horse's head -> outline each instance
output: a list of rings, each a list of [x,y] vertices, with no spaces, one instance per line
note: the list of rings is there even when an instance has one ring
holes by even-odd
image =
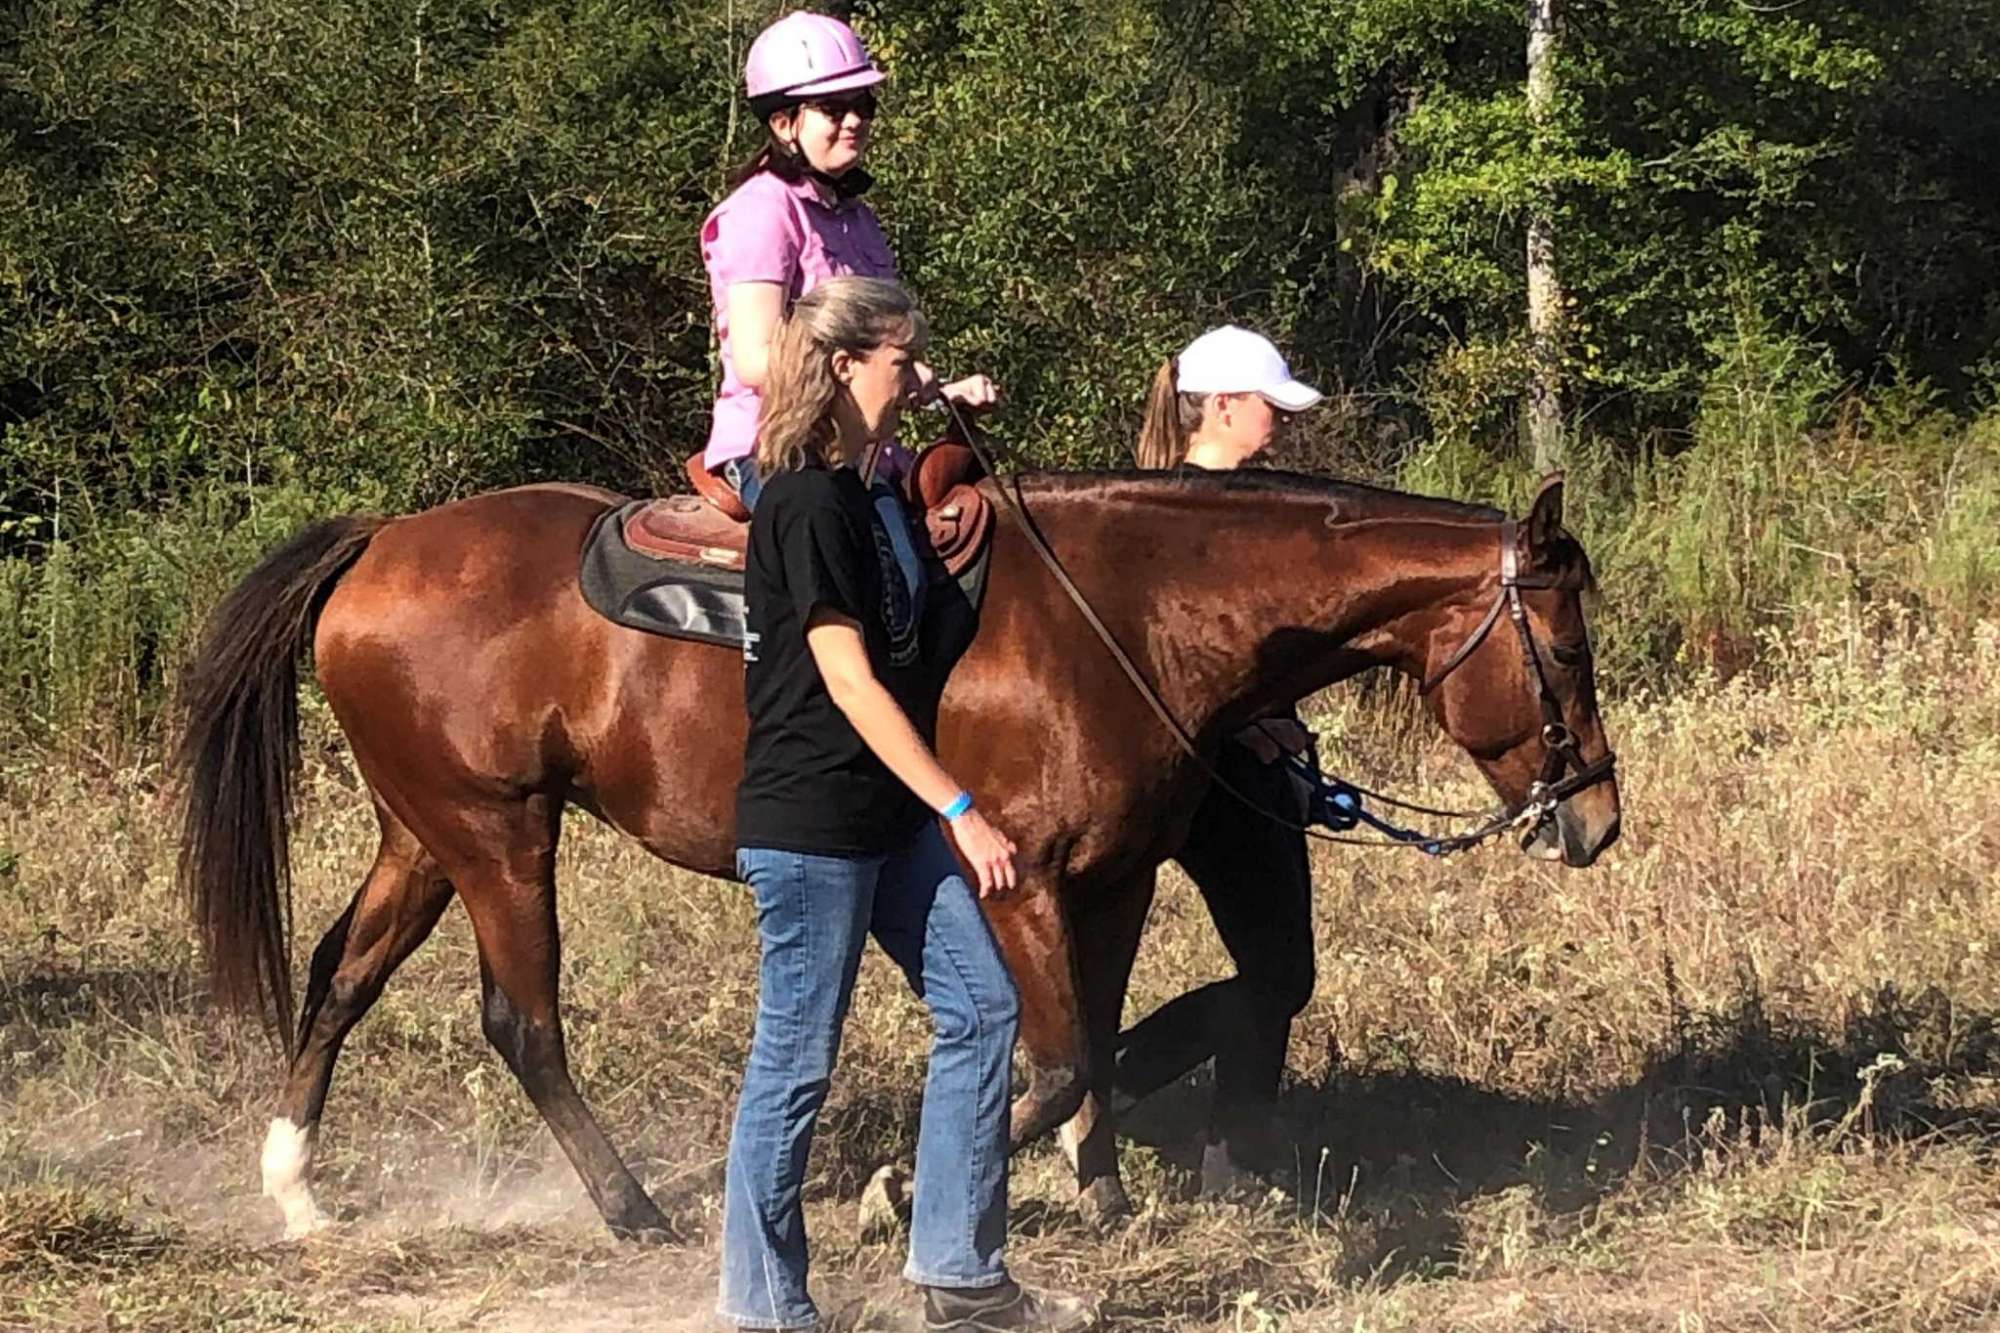
[[[1590,565],[1580,544],[1562,526],[1563,479],[1557,474],[1545,480],[1525,521],[1503,523],[1491,594],[1452,607],[1432,635],[1423,696],[1432,716],[1470,755],[1503,799],[1516,807],[1553,801],[1553,815],[1538,822],[1523,847],[1532,854],[1578,867],[1590,865],[1619,836],[1620,802],[1609,747],[1597,706],[1592,649],[1581,598],[1591,583]]]

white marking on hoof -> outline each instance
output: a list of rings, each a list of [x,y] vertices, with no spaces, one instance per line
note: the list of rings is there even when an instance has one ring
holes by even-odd
[[[1226,1143],[1210,1143],[1204,1146],[1201,1174],[1201,1195],[1206,1196],[1226,1196],[1237,1192],[1256,1188],[1260,1184],[1257,1177],[1237,1164],[1231,1155]]]
[[[1084,1116],[1080,1113],[1059,1127],[1058,1132],[1059,1146],[1073,1173],[1078,1172],[1079,1150],[1085,1131],[1080,1127]]]
[[[859,1226],[864,1241],[883,1242],[891,1240],[908,1227],[912,1212],[909,1174],[898,1165],[885,1165],[874,1173],[863,1192],[858,1209]]]
[[[309,1181],[313,1146],[311,1129],[299,1127],[286,1118],[276,1118],[271,1123],[261,1155],[261,1169],[264,1193],[275,1201],[284,1213],[286,1239],[299,1239],[328,1226],[328,1220],[320,1211],[313,1199]]]

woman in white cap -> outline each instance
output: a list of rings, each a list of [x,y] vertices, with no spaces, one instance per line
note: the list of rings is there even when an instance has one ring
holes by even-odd
[[[873,182],[862,166],[877,112],[877,89],[887,78],[846,22],[800,10],[767,26],[753,42],[746,59],[745,88],[752,112],[763,131],[760,145],[732,179],[733,190],[704,221],[699,238],[710,285],[723,374],[703,464],[732,484],[753,509],[760,487],[753,456],[773,334],[795,300],[828,278],[847,274],[896,280],[898,269],[877,217],[861,197]],[[940,392],[967,407],[990,407],[998,392],[987,377],[975,376],[944,386]],[[884,451],[880,467],[886,477],[897,474],[907,459],[892,445]],[[918,367],[924,394],[939,392],[927,367]]]
[[[1203,1188],[1216,1193],[1245,1180],[1247,1168],[1266,1175],[1276,1164],[1268,1134],[1293,1018],[1309,999],[1315,982],[1309,863],[1304,833],[1269,820],[1217,785],[1211,787],[1175,858],[1198,886],[1238,975],[1190,992],[1161,1007],[1124,1036],[1118,1056],[1117,1090],[1121,1098],[1141,1099],[1213,1056],[1216,1062],[1216,1098],[1203,1159]],[[1286,419],[1321,402],[1320,392],[1294,378],[1282,353],[1268,339],[1244,328],[1226,326],[1206,332],[1158,369],[1149,397],[1136,458],[1142,468],[1231,470],[1264,453]],[[1284,760],[1310,750],[1312,738],[1290,710],[1252,725],[1223,747],[1216,764],[1221,778],[1260,808],[1302,824],[1308,812]]]
[[[1157,370],[1149,396],[1136,457],[1140,468],[1167,469],[1186,466],[1210,470],[1231,470],[1268,450],[1284,418],[1315,406],[1323,399],[1319,391],[1295,379],[1281,351],[1268,338],[1238,326],[1226,325],[1202,334]]]

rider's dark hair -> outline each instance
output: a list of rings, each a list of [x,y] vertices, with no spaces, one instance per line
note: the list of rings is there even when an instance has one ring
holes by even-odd
[[[760,172],[768,170],[791,183],[805,177],[804,156],[779,138],[771,124],[771,118],[781,112],[796,115],[802,104],[798,98],[779,92],[751,99],[750,108],[762,131],[762,140],[750,156],[730,173],[728,184],[732,190]]]
[[[804,105],[803,100],[789,93],[774,93],[751,99],[750,108],[763,130],[763,140],[747,159],[730,172],[727,182],[731,191],[761,172],[768,171],[789,183],[796,183],[815,173],[801,151],[778,136],[771,123],[773,116],[784,112],[796,117]],[[872,184],[872,177],[858,164],[838,179],[821,176],[843,199],[863,194]]]

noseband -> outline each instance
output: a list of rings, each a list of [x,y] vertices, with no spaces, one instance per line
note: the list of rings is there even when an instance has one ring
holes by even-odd
[[[1574,733],[1563,720],[1562,711],[1539,653],[1521,595],[1521,589],[1552,589],[1564,586],[1559,579],[1521,575],[1515,519],[1502,520],[1499,588],[1482,622],[1435,673],[1424,681],[1419,692],[1428,695],[1466,661],[1489,636],[1504,610],[1514,624],[1529,672],[1536,685],[1543,718],[1542,738],[1545,752],[1540,774],[1509,823],[1527,827],[1531,838],[1565,799],[1613,778],[1617,759],[1610,748],[1596,762],[1584,762]]]

